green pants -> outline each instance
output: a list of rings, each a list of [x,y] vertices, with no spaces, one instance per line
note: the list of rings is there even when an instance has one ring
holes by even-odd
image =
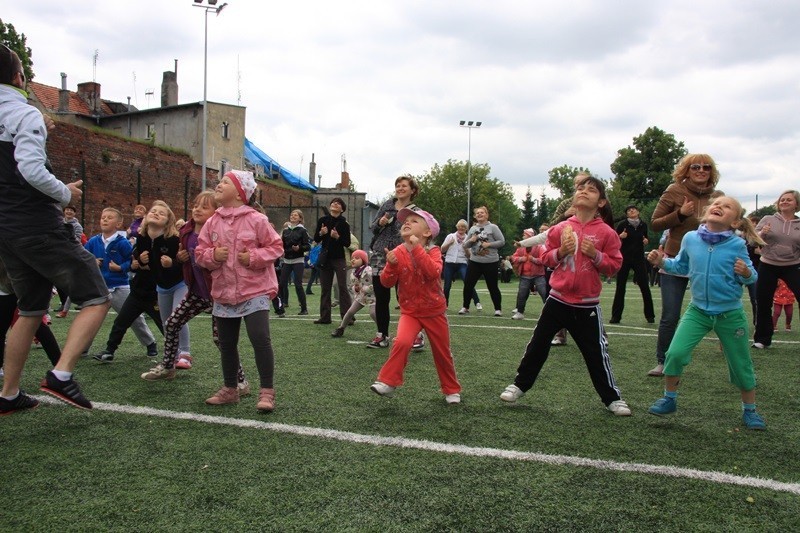
[[[664,374],[668,376],[682,376],[684,367],[691,362],[693,350],[708,332],[714,330],[721,342],[724,355],[728,365],[730,382],[743,391],[753,390],[757,386],[749,347],[749,325],[743,309],[741,308],[717,315],[708,315],[692,304],[690,304],[681,319],[666,355],[664,366]]]

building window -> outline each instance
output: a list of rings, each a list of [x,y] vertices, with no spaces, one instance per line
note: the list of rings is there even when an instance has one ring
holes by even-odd
[[[228,122],[222,122],[222,137],[225,139],[230,139],[230,130],[229,126],[230,126]]]
[[[149,139],[153,140],[155,137],[156,132],[155,125],[154,123],[150,123],[146,125],[146,138]]]

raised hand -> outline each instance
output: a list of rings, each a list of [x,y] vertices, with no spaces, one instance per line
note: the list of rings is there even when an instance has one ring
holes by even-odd
[[[223,263],[227,261],[229,255],[229,251],[228,247],[218,247],[214,249],[214,260],[219,263]]]
[[[741,258],[737,258],[737,259],[734,265],[734,272],[738,275],[744,278],[750,278],[752,273],[745,263]]]
[[[663,259],[665,254],[663,249],[663,245],[658,247],[660,248],[652,250],[648,253],[647,260],[652,264],[660,267],[663,263]]]
[[[679,210],[680,214],[685,215],[683,216],[688,216],[692,215],[695,211],[695,203],[686,196],[684,196],[684,202],[681,206]]]
[[[249,267],[250,263],[250,255],[249,251],[245,248],[245,249],[237,254],[237,256],[239,263],[246,267]]]
[[[396,255],[394,251],[387,248],[384,249],[386,257],[388,263],[395,265],[399,262]]]

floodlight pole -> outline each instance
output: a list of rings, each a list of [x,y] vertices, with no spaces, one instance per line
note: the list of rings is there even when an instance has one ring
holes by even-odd
[[[467,220],[471,222],[472,219],[471,214],[471,141],[471,133],[472,129],[481,127],[482,123],[481,121],[466,121],[462,120],[459,122],[459,126],[468,128],[468,162],[467,169],[468,173],[467,182]]]

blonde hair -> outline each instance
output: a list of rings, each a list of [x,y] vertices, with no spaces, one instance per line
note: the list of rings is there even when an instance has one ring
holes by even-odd
[[[118,209],[111,207],[107,207],[102,210],[101,214],[104,212],[108,211],[113,212],[117,217],[121,224],[124,220],[123,214]]]
[[[295,209],[291,211],[291,214],[298,214],[299,218],[301,223],[304,223],[304,217],[303,212],[299,209]]]
[[[800,193],[796,190],[784,190],[779,196],[775,203],[776,208],[777,208],[781,197],[787,194],[792,194],[794,197],[796,203],[796,207],[795,212],[797,212],[800,207]]]
[[[162,207],[166,209],[167,213],[167,222],[164,229],[164,237],[173,237],[178,235],[178,231],[176,227],[176,218],[173,212],[166,202],[159,200],[153,201],[153,203],[148,213],[155,207]],[[149,223],[147,219],[147,213],[145,216],[139,228],[139,234],[144,235],[146,234]]]
[[[687,154],[677,164],[672,174],[673,180],[677,183],[681,183],[689,177],[690,166],[693,164],[710,164],[712,169],[709,175],[708,185],[715,187],[719,180],[719,173],[715,163],[711,156],[706,154]]]
[[[470,228],[466,220],[462,219],[461,219],[455,224],[456,228],[462,227],[462,226],[466,229]]]
[[[213,206],[215,209],[219,207],[219,205],[214,196],[214,191],[210,190],[201,191],[195,198],[193,205],[208,206]]]
[[[487,219],[490,216],[488,208],[484,205],[476,207],[473,210],[473,216],[478,210],[483,209],[487,214]]]
[[[763,246],[765,243],[758,234],[755,229],[756,225],[745,215],[745,210],[741,205],[739,201],[732,197],[723,195],[716,198],[709,204],[705,207],[699,223],[705,223],[707,219],[707,214],[710,207],[714,204],[723,199],[729,200],[737,209],[738,216],[731,229],[735,229],[740,230],[746,242],[760,246]]]

